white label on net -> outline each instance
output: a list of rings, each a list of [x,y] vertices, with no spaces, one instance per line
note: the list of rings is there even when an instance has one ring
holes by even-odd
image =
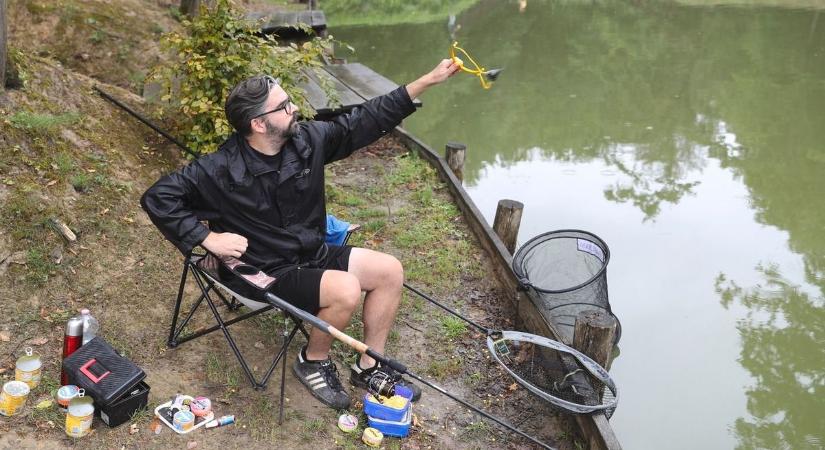
[[[578,250],[588,253],[596,257],[604,264],[604,254],[601,248],[597,245],[590,241],[584,239],[578,238],[577,241],[577,246]]]

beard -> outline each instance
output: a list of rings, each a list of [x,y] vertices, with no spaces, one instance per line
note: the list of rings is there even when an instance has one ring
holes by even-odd
[[[266,134],[273,144],[281,143],[293,137],[297,132],[298,127],[297,122],[297,118],[294,114],[287,128],[283,128],[273,125],[269,121],[265,121]]]

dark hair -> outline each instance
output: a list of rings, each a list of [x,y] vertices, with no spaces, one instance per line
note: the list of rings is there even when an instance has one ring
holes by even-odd
[[[240,133],[245,136],[251,135],[251,121],[254,117],[262,112],[269,94],[272,85],[278,84],[278,81],[272,77],[267,75],[258,75],[246,79],[237,84],[232,90],[228,96],[225,103],[225,111],[227,119],[232,126]]]

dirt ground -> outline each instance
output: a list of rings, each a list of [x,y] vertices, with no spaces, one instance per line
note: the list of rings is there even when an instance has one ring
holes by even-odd
[[[162,238],[141,212],[136,212],[131,234],[116,242],[99,242],[94,236],[84,240],[83,260],[90,262],[86,275],[77,271],[84,284],[96,286],[93,291],[64,299],[68,311],[89,305],[102,322],[102,335],[146,371],[151,391],[149,409],[179,393],[212,397],[218,414],[236,414],[237,425],[180,436],[167,429],[157,436],[150,433],[148,413],[134,418],[139,431],[130,435],[129,423],[111,430],[96,419],[93,435],[77,441],[64,436],[59,415],[40,414],[30,407],[49,397],[48,392],[35,391],[27,413],[20,417],[0,419],[1,448],[183,448],[194,441],[198,448],[268,448],[275,444],[288,448],[367,448],[354,437],[336,429],[337,414],[317,402],[288,370],[286,382],[286,419],[282,426],[276,423],[280,366],[263,392],[252,389],[219,331],[171,350],[164,347],[180,272],[180,258],[175,249]],[[458,396],[539,435],[560,448],[574,448],[571,424],[512,383],[489,359],[481,335],[469,329],[450,339],[443,338],[438,317],[442,315],[434,306],[419,303],[407,294],[387,351],[418,373]],[[422,400],[413,406],[417,424],[408,439],[386,439],[384,448],[533,448],[524,441],[503,432],[426,386]],[[473,320],[491,326],[512,326],[512,315],[491,278],[469,276],[449,291],[412,280],[407,281],[459,308]],[[330,168],[332,187],[367,189],[381,178],[375,173],[389,171],[406,150],[389,138]],[[284,323],[273,317],[234,325],[231,330],[258,377],[267,365]],[[3,342],[3,378],[8,380],[17,348],[42,341],[44,334],[31,336],[8,322],[1,328],[15,330],[9,342]],[[57,375],[62,323],[56,319],[46,335],[48,342],[35,347],[44,357],[45,371],[52,380]],[[58,306],[44,293],[15,299],[43,312]],[[346,374],[344,361],[352,353],[338,344],[335,350],[341,374]],[[391,241],[380,245],[403,260],[418,257],[393,251]],[[202,308],[192,321],[209,325],[211,319]],[[290,350],[290,364],[303,341],[300,337]],[[474,251],[482,266],[488,263],[473,242]],[[72,280],[60,280],[51,295],[61,291],[59,286]],[[9,290],[3,289],[5,298],[16,298]],[[351,388],[353,399],[364,394]],[[456,227],[466,233],[463,223],[456,221]],[[349,411],[359,414],[357,402]],[[186,291],[195,294],[192,284]],[[357,326],[347,331],[357,333]]]
[[[264,391],[252,389],[220,331],[170,349],[166,345],[173,306],[181,272],[181,254],[161,236],[139,207],[138,198],[157,178],[183,164],[179,151],[95,94],[91,87],[101,81],[129,88],[139,83],[141,66],[128,56],[102,50],[107,42],[128,42],[127,50],[148,49],[146,55],[156,55],[147,42],[175,24],[163,11],[172,4],[164,1],[126,0],[128,7],[152,9],[149,20],[131,20],[119,10],[124,4],[107,0],[47,1],[27,0],[12,7],[12,38],[38,55],[28,61],[25,87],[0,94],[0,245],[0,383],[13,378],[15,360],[28,345],[44,358],[44,382],[32,392],[26,409],[19,417],[0,417],[0,448],[150,449],[155,448],[287,448],[291,449],[368,448],[358,439],[366,421],[356,401],[349,411],[360,417],[359,431],[349,436],[336,428],[337,413],[318,403],[287,369],[285,421],[278,425],[279,365]],[[389,136],[327,169],[328,208],[342,218],[362,224],[352,243],[393,254],[404,263],[408,282],[488,327],[512,328],[514,315],[494,279],[487,259],[433,170]],[[570,417],[558,414],[517,385],[489,359],[483,336],[406,291],[386,352],[426,379],[563,450],[581,447]],[[53,406],[35,407],[52,397],[58,385],[63,331],[67,319],[86,306],[101,321],[101,336],[144,370],[151,389],[149,409],[113,430],[96,419],[92,435],[74,441],[63,433],[65,417]],[[471,413],[431,388],[424,387],[422,399],[414,406],[415,424],[408,439],[384,439],[385,449],[518,449],[535,447]],[[207,396],[215,402],[216,415],[235,414],[237,424],[180,436],[166,428],[157,436],[149,430],[153,409],[178,393]],[[280,315],[267,315],[233,325],[230,330],[258,378],[267,369],[285,326]],[[353,352],[337,343],[332,350],[346,387]],[[77,243],[67,243],[48,225],[51,218],[60,218],[78,235]],[[103,88],[140,109],[140,99],[129,91],[104,83]],[[192,329],[215,323],[204,307],[194,315]],[[59,46],[79,37],[89,44],[87,50]],[[289,365],[304,341],[299,336],[289,351]],[[357,316],[347,333],[361,337]],[[186,290],[190,303],[196,291],[190,284]],[[36,122],[37,117],[51,118],[47,124]],[[137,31],[120,27],[138,23]],[[66,26],[63,37],[54,30]],[[351,389],[353,399],[364,394]],[[107,16],[123,22],[106,23]],[[27,20],[36,27],[21,26]]]

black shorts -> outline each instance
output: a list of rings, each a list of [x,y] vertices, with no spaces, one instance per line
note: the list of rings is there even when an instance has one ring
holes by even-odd
[[[312,314],[316,314],[320,309],[320,283],[324,271],[329,270],[347,271],[352,247],[329,245],[327,255],[317,264],[310,267],[295,267],[282,272],[276,276],[276,281],[269,287],[268,291],[295,306]],[[230,279],[225,279],[225,284],[239,294],[258,301],[263,301],[263,292],[256,290],[240,279],[231,274]]]

